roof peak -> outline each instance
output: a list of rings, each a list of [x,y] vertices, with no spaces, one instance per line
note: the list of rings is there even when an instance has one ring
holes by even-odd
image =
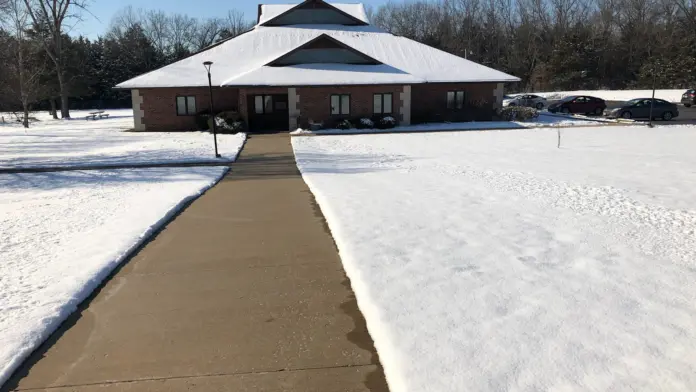
[[[291,4],[259,4],[258,11],[257,26],[279,26],[313,24],[329,24],[358,26],[363,25],[369,25],[366,13],[362,3],[339,3],[327,2],[323,0],[306,0],[302,2]]]

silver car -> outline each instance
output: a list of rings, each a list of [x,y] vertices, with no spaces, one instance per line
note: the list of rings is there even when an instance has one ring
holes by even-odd
[[[548,103],[546,98],[537,95],[529,94],[521,94],[521,95],[506,97],[503,101],[503,106],[521,106],[532,107],[540,110],[547,107]]]

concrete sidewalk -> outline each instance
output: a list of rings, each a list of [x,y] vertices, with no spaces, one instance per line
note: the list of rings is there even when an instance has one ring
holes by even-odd
[[[388,391],[384,376],[324,219],[297,170],[288,134],[252,136],[228,176],[185,210],[126,264],[41,347],[2,389],[6,390],[99,391],[300,391],[305,392]]]

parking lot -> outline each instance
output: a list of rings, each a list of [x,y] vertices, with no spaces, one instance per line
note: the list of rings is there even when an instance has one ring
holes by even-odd
[[[669,124],[696,124],[696,106],[694,106],[687,108],[679,104],[679,116],[673,120],[669,121]],[[617,101],[606,101],[608,107],[616,106],[621,104],[623,102]],[[558,102],[557,100],[549,100],[548,105]],[[647,122],[647,120],[635,120],[642,122]]]

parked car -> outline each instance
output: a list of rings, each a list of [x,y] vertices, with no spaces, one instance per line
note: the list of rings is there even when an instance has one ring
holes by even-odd
[[[519,95],[513,96],[508,96],[504,97],[503,102],[503,106],[521,106],[532,107],[540,110],[547,106],[547,102],[546,98],[539,96],[531,94],[523,94]]]
[[[682,96],[681,103],[687,108],[693,106],[691,105],[696,105],[696,89],[690,89],[685,92]]]
[[[650,118],[651,103],[652,99],[650,98],[640,98],[628,101],[618,107],[606,110],[605,114],[609,117],[615,118],[620,117],[628,119],[635,118]],[[654,99],[653,112],[652,118],[662,119],[668,121],[679,116],[679,111],[677,105],[661,99]]]
[[[607,106],[605,101],[599,98],[588,96],[570,96],[550,105],[548,109],[551,112],[591,114],[600,115],[604,112]]]

